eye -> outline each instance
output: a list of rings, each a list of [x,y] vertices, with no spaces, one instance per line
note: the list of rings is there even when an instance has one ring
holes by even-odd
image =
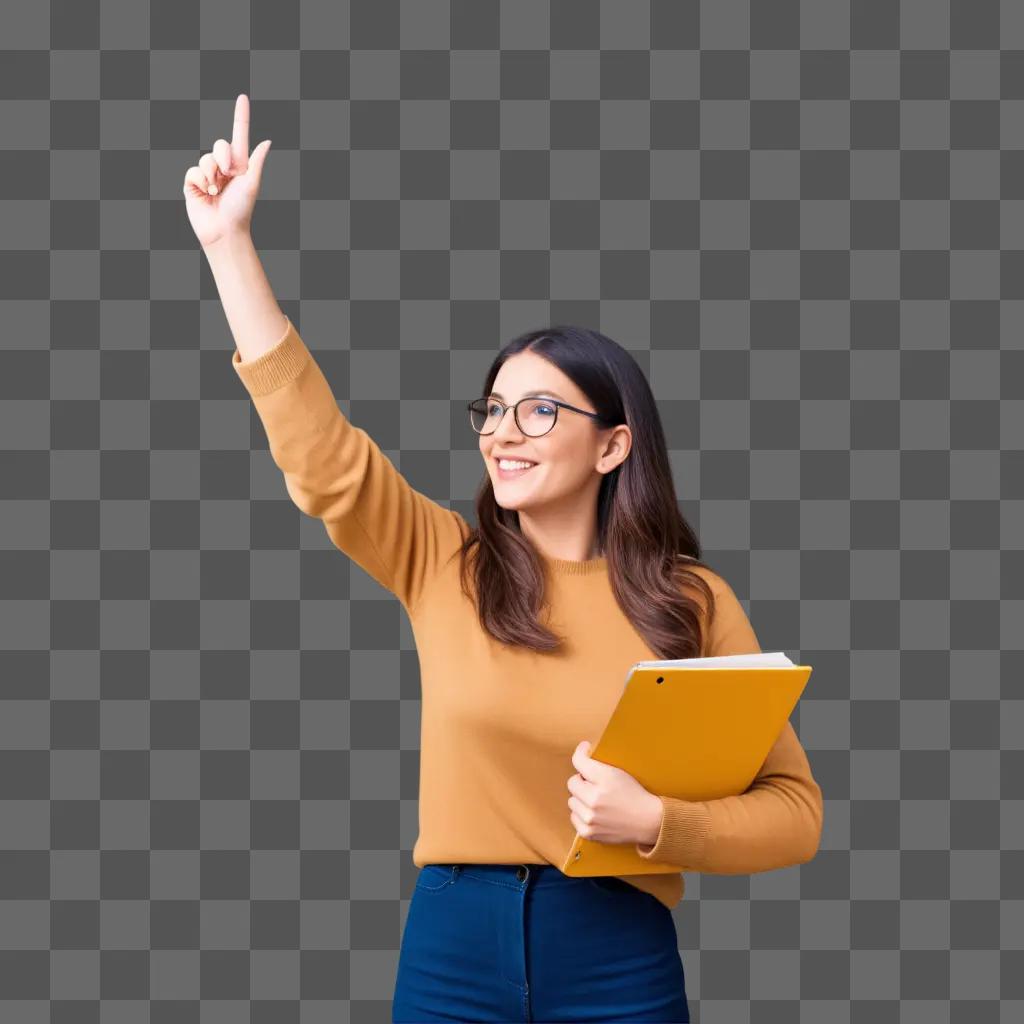
[[[489,415],[496,414],[494,413],[502,407],[495,403],[488,403],[487,410],[487,414]]]
[[[535,407],[535,412],[539,412],[546,409],[550,414],[554,414],[554,410],[551,406],[545,405],[539,405]]]

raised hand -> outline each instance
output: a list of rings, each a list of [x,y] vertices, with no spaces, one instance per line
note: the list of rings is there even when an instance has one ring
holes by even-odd
[[[186,171],[183,187],[188,217],[199,242],[205,248],[231,233],[249,232],[253,210],[259,190],[264,162],[271,145],[270,139],[262,141],[249,155],[249,101],[246,94],[239,94],[236,100],[231,144],[221,137],[215,141],[212,151],[203,155],[197,164]]]

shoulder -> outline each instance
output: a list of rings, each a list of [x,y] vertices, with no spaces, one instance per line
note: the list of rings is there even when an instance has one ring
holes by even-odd
[[[704,580],[710,589],[714,607],[710,618],[704,656],[756,653],[761,651],[760,643],[742,603],[734,589],[723,576],[706,567],[691,564],[690,568]]]

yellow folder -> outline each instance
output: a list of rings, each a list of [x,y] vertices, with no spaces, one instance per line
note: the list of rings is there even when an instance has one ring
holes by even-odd
[[[629,671],[622,695],[590,757],[630,772],[649,792],[696,801],[741,794],[749,787],[788,720],[807,683],[813,667],[794,664],[781,652],[723,657],[635,663]],[[680,868],[642,858],[631,843],[610,844],[586,839],[577,834],[561,868],[566,875],[577,876],[676,873]]]

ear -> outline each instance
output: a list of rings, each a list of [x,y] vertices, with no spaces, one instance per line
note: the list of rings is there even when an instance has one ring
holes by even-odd
[[[631,430],[625,423],[615,427],[606,441],[600,456],[597,468],[599,472],[607,473],[613,470],[627,458],[632,446],[632,435]]]

